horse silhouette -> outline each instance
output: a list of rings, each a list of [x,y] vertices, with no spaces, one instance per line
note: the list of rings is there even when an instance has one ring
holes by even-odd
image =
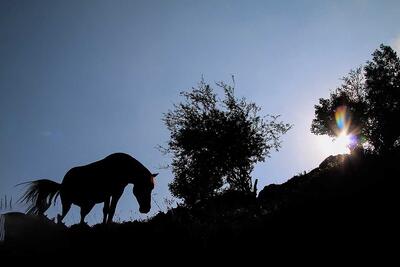
[[[62,213],[57,215],[57,220],[60,224],[68,212],[72,204],[79,205],[81,218],[80,223],[83,224],[86,216],[91,210],[95,204],[104,202],[103,215],[103,223],[112,222],[116,206],[125,188],[129,183],[134,185],[133,192],[139,204],[139,211],[142,213],[148,213],[151,208],[151,193],[154,187],[154,178],[158,174],[153,174],[144,166],[130,155],[123,153],[114,153],[100,160],[87,165],[75,167],[69,170],[65,175],[61,184],[55,182],[50,180],[44,179],[24,183],[29,185],[28,189],[21,198],[20,202],[25,202],[30,204],[27,210],[28,214],[44,215],[44,213],[60,195],[62,206]]]

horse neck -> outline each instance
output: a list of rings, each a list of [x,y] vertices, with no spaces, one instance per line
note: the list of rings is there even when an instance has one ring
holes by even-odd
[[[125,186],[129,184],[134,184],[135,182],[135,178],[132,178],[128,176],[127,177],[123,177],[121,180],[121,184],[122,182]]]
[[[136,185],[136,184],[141,182],[143,178],[141,177],[143,176],[135,176],[130,180],[129,184],[130,183],[134,185]]]

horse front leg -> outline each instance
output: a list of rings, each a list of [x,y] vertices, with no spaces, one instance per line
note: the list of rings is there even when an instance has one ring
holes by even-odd
[[[114,215],[115,214],[115,210],[118,202],[123,192],[124,191],[121,191],[116,194],[112,195],[112,198],[111,203],[107,220],[107,223],[111,223]]]
[[[103,223],[104,225],[107,221],[107,216],[109,212],[110,208],[110,203],[111,197],[107,197],[105,201],[104,200],[103,215]]]

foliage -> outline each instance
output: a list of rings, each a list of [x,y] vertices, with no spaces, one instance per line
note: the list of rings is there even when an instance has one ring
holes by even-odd
[[[346,105],[349,118],[351,115],[352,122],[350,126],[349,132],[357,133],[359,135],[364,134],[365,127],[361,127],[364,123],[366,107],[364,89],[364,76],[360,67],[355,70],[352,70],[347,77],[342,78],[343,82],[341,86],[331,93],[329,99],[319,99],[319,105],[315,105],[315,118],[312,123],[311,130],[314,133],[320,135],[326,134],[332,137],[336,137],[341,130],[338,126],[335,119],[335,112],[338,107]]]
[[[368,145],[377,153],[393,149],[398,145],[400,133],[398,125],[398,119],[400,116],[400,61],[394,50],[388,46],[381,45],[379,49],[374,52],[372,61],[368,61],[364,68],[360,67],[351,71],[347,76],[343,78],[343,84],[331,93],[328,99],[321,98],[318,105],[315,105],[315,117],[312,122],[311,131],[315,134],[321,135],[326,134],[332,137],[337,136],[341,131],[335,119],[335,113],[341,107],[346,107],[346,118],[349,123],[347,132],[353,135],[357,141],[357,145]]]
[[[203,80],[196,87],[189,91],[180,93],[186,101],[174,105],[174,109],[167,112],[163,119],[170,133],[170,141],[164,151],[173,155],[171,166],[175,176],[174,180],[169,186],[172,193],[176,197],[184,199],[187,204],[193,204],[197,201],[206,199],[216,194],[225,186],[233,190],[248,192],[252,190],[251,172],[255,163],[264,160],[269,157],[271,149],[279,150],[281,144],[280,137],[292,127],[278,120],[278,116],[271,116],[261,117],[259,113],[260,109],[255,103],[247,102],[245,98],[237,99],[234,94],[234,86],[222,82],[216,83],[217,87],[222,89],[224,93],[224,99],[219,99],[211,86]]]
[[[381,45],[380,50],[376,50],[373,54],[373,59],[366,64],[365,69],[365,74],[366,80],[365,84],[366,100],[368,104],[368,121],[370,129],[368,135],[371,142],[378,151],[385,151],[390,150],[399,145],[400,129],[399,124],[400,120],[400,60],[395,51],[388,46]]]

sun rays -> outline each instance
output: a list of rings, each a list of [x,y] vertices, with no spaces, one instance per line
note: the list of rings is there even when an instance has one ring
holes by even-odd
[[[354,129],[356,129],[352,123],[350,112],[348,111],[346,106],[339,106],[335,111],[334,116],[336,125],[335,126],[335,131],[336,137],[333,138],[333,140],[327,136],[320,136],[318,139],[318,144],[324,155],[349,154],[353,148],[357,145],[358,141],[357,138],[357,134]],[[353,131],[349,131],[352,127]]]

